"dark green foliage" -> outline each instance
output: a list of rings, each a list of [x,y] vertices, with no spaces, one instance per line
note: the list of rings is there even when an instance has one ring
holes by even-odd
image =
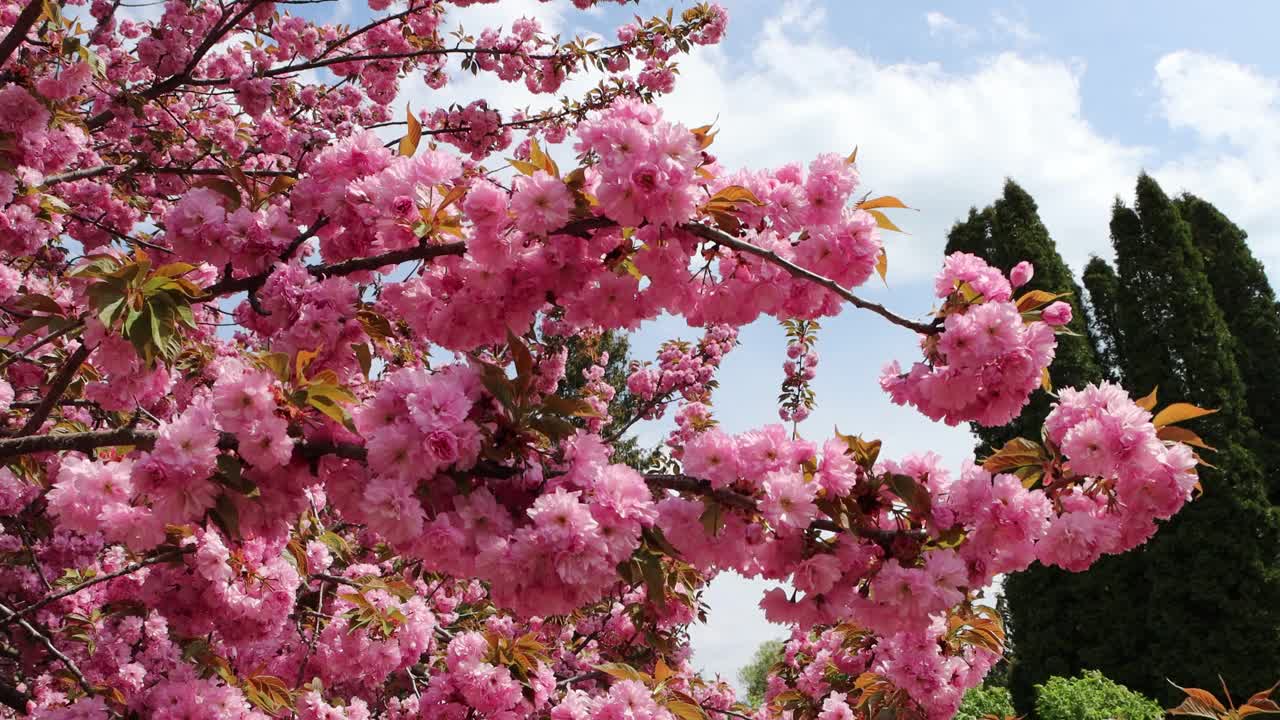
[[[582,372],[606,352],[610,355],[605,368],[604,380],[617,392],[609,408],[610,420],[601,433],[607,437],[618,433],[622,436],[614,445],[611,461],[628,465],[642,472],[650,465],[657,450],[641,448],[636,437],[627,435],[623,429],[639,412],[642,401],[627,390],[626,385],[630,362],[629,341],[626,334],[608,331],[589,341],[576,336],[569,341],[565,376],[559,385],[558,394],[568,397],[581,397],[586,382]]]
[[[1220,411],[1197,422],[1197,432],[1220,450],[1210,458],[1217,467],[1200,469],[1205,494],[1162,527],[1155,537],[1132,557],[1143,569],[1113,596],[1098,600],[1116,608],[1144,607],[1141,623],[1111,622],[1113,639],[1129,633],[1140,637],[1142,662],[1113,668],[1104,663],[1097,664],[1107,675],[1156,697],[1172,701],[1175,693],[1166,680],[1186,686],[1215,687],[1220,673],[1230,687],[1265,687],[1273,683],[1280,660],[1280,572],[1277,562],[1280,518],[1266,501],[1261,470],[1245,443],[1252,431],[1245,401],[1245,389],[1232,351],[1233,340],[1205,272],[1205,265],[1177,208],[1148,175],[1138,179],[1136,211],[1117,204],[1111,225],[1121,288],[1117,312],[1125,352],[1122,365],[1129,392],[1143,394],[1159,384],[1161,402],[1184,401]]]
[[[1121,289],[1119,308],[1120,330],[1130,351],[1125,354],[1123,368],[1129,389],[1142,392],[1159,385],[1164,397],[1220,410],[1217,415],[1197,425],[1202,434],[1220,438],[1240,431],[1242,422],[1247,422],[1243,383],[1231,352],[1232,339],[1205,272],[1203,259],[1191,241],[1190,226],[1181,219],[1177,209],[1152,178],[1144,174],[1138,179],[1136,211],[1116,204],[1111,225]]]
[[[1034,706],[1036,685],[1052,675],[1072,675],[1083,668],[1102,666],[1127,678],[1139,675],[1145,665],[1144,606],[1131,602],[1129,596],[1142,590],[1133,586],[1143,572],[1141,561],[1132,554],[1103,557],[1085,573],[1074,573],[1038,564],[1006,578],[1004,589],[1011,611],[1008,631],[1014,647],[1008,686],[1020,712],[1029,712]]]
[[[965,694],[959,709],[955,716],[955,720],[979,720],[990,715],[999,718],[1014,716],[1015,712],[1008,690],[997,686],[983,685],[968,690]]]
[[[1272,504],[1280,504],[1280,383],[1275,382],[1275,371],[1280,365],[1280,308],[1262,265],[1254,256],[1246,243],[1247,234],[1228,219],[1211,204],[1193,195],[1185,194],[1175,201],[1179,211],[1190,227],[1194,244],[1204,259],[1206,273],[1212,287],[1215,300],[1233,337],[1232,350],[1244,384],[1247,407],[1257,433],[1248,443],[1258,457],[1270,486],[1268,492]]]
[[[768,640],[760,645],[749,662],[738,671],[739,679],[747,690],[746,704],[758,708],[764,699],[767,688],[767,681],[770,669],[783,658],[785,644],[779,640]]]
[[[1025,287],[1015,290],[1015,295],[1031,290],[1072,294],[1064,299],[1072,305],[1073,319],[1067,328],[1078,335],[1059,335],[1055,359],[1050,371],[1054,386],[1079,386],[1099,379],[1101,375],[1081,304],[1081,291],[1038,215],[1036,204],[1029,194],[1012,180],[1006,180],[1002,196],[981,212],[972,208],[966,221],[957,223],[949,233],[946,253],[967,252],[977,255],[1007,274],[1020,261],[1030,261],[1035,267],[1034,277]],[[973,427],[985,445],[978,452],[983,455],[1014,437],[1039,438],[1041,425],[1049,410],[1052,397],[1038,390],[1020,417],[1007,426],[996,428]]]
[[[1121,369],[1125,348],[1119,325],[1119,300],[1120,290],[1119,279],[1111,265],[1095,256],[1087,263],[1083,275],[1083,281],[1087,294],[1087,307],[1089,314],[1089,328],[1097,346],[1099,360],[1108,379],[1117,382],[1122,379]]]
[[[1160,720],[1165,715],[1161,705],[1150,698],[1114,682],[1095,670],[1089,670],[1074,678],[1053,677],[1045,684],[1036,686],[1036,696],[1035,710],[1039,720]]]

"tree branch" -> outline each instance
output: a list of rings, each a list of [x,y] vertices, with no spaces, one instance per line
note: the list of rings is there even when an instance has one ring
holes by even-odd
[[[73,660],[58,649],[47,636],[42,633],[25,619],[17,618],[16,623],[42,644],[51,655],[58,659],[71,674],[87,695],[94,695],[93,689]],[[0,602],[0,611],[12,616],[15,612],[6,605]]]
[[[44,6],[42,0],[31,0],[18,17],[9,32],[0,43],[0,67],[4,64],[11,54],[15,52],[26,39],[26,34],[42,15]]]
[[[649,474],[644,476],[647,484],[676,491],[700,495],[711,498],[723,505],[751,513],[760,512],[754,499],[726,488],[713,488],[708,481],[684,475]],[[923,530],[886,530],[878,528],[855,527],[848,530],[865,538],[881,541],[889,541],[901,535],[919,539],[926,536]],[[844,532],[844,528],[829,520],[817,519],[810,524],[810,528],[833,532]]]
[[[0,439],[0,459],[42,452],[55,452],[78,451],[86,453],[96,448],[126,445],[135,445],[146,448],[151,447],[154,443],[156,435],[153,431],[140,430],[130,427],[123,427],[110,430],[69,433],[51,433]]]
[[[868,310],[880,315],[892,323],[925,335],[936,334],[938,328],[901,317],[890,311],[882,305],[858,297],[835,281],[794,264],[772,251],[756,246],[709,226],[698,223],[684,223],[681,228],[701,238],[732,249],[758,256],[780,267],[793,276],[811,281],[835,293],[858,308]]]
[[[403,263],[446,256],[460,256],[466,253],[466,242],[458,241],[434,245],[424,244],[367,257],[357,258],[326,264],[310,266],[308,272],[319,279],[349,275],[357,272],[374,270]],[[255,290],[264,284],[274,270],[270,269],[254,275],[219,281],[205,290],[205,294],[192,302],[206,302],[224,295]],[[591,230],[614,226],[615,222],[606,218],[594,217],[572,222],[554,233],[585,237]]]
[[[89,356],[92,350],[84,341],[71,355],[55,377],[46,396],[40,405],[35,408],[28,420],[19,433],[20,436],[29,436],[38,431],[58,404],[80,367]]]
[[[371,270],[408,261],[429,259],[435,257],[464,254],[466,249],[464,242],[454,242],[437,245],[422,245],[363,258],[358,258],[325,265],[313,266],[307,269],[312,275],[320,279],[337,276],[342,276],[365,270]],[[226,279],[209,286],[202,297],[194,299],[193,302],[206,302],[225,295],[256,290],[264,284],[274,270],[270,270],[241,278]]]
[[[92,578],[86,581],[48,596],[28,606],[14,610],[5,610],[5,617],[0,617],[0,626],[13,622],[65,597],[75,594],[90,587],[121,577],[131,574],[146,567],[173,559],[195,551],[194,545],[166,551],[141,561],[129,564],[119,570]]]
[[[83,325],[83,321],[78,321],[74,323],[54,332],[50,333],[35,343],[20,351],[14,353],[0,362],[0,370],[15,362],[26,359],[33,352],[44,345],[77,329]]]

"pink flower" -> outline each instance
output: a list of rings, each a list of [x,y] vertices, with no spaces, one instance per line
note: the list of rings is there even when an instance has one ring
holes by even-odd
[[[561,180],[543,171],[539,171],[531,176],[522,176],[516,179],[511,199],[511,210],[515,218],[515,224],[522,231],[535,234],[544,234],[563,227],[568,221],[570,212],[573,208],[573,199],[568,189]]]
[[[1034,274],[1034,266],[1028,261],[1021,261],[1011,271],[1009,277],[1010,283],[1014,288],[1021,287],[1031,280]]]
[[[683,458],[684,472],[689,475],[708,480],[713,487],[725,487],[737,480],[739,473],[737,445],[733,437],[727,435],[716,428],[697,434],[690,442],[686,443]]]
[[[765,496],[759,507],[772,525],[780,530],[803,530],[816,518],[818,510],[814,500],[817,487],[813,484],[805,482],[804,477],[797,472],[780,471],[767,474],[764,478],[762,484]]]
[[[1042,319],[1051,326],[1063,326],[1071,322],[1072,318],[1072,308],[1067,302],[1058,301],[1051,304],[1042,311]]]

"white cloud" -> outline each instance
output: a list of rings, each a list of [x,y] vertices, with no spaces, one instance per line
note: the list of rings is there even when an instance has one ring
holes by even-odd
[[[1041,41],[1042,37],[1032,30],[1027,20],[1025,11],[1021,11],[1017,19],[999,10],[994,10],[992,14],[992,21],[999,32],[1013,38],[1018,44],[1025,45],[1035,44]]]
[[[931,36],[949,40],[963,46],[971,43],[977,39],[978,33],[974,28],[959,22],[938,11],[930,11],[925,14],[925,20]]]
[[[1169,193],[1188,190],[1210,201],[1250,234],[1250,245],[1273,272],[1280,267],[1280,216],[1275,198],[1280,197],[1280,79],[1264,75],[1256,69],[1208,54],[1181,50],[1163,56],[1156,64],[1155,73],[1162,115],[1172,128],[1190,131],[1195,142],[1190,150],[1151,171]]]
[[[1151,153],[1107,139],[1084,118],[1080,87],[1086,69],[1078,63],[1049,58],[1030,59],[1011,51],[987,58],[970,71],[951,72],[934,63],[884,63],[804,27],[822,27],[824,12],[809,2],[790,2],[760,29],[752,58],[729,58],[717,48],[684,61],[678,90],[662,106],[688,124],[700,124],[719,117],[720,134],[713,148],[728,165],[775,166],[832,151],[846,154],[857,145],[866,190],[898,195],[921,212],[898,212],[898,222],[911,236],[887,234],[891,281],[936,273],[949,227],[973,205],[984,205],[996,197],[1006,176],[1013,177],[1038,199],[1045,220],[1070,262],[1080,267],[1091,252],[1107,253],[1107,225],[1113,195],[1132,188],[1134,177]]]

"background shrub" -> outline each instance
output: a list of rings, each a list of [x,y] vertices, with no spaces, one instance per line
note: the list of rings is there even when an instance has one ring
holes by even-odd
[[[992,715],[1002,718],[1015,715],[1015,712],[1009,690],[1003,687],[993,686],[979,686],[970,689],[966,692],[954,720],[979,720],[985,716]]]
[[[1157,702],[1141,694],[1133,691],[1108,679],[1096,670],[1088,670],[1077,678],[1052,677],[1044,684],[1035,686],[1036,694],[1035,711],[1040,720],[1161,720],[1165,713]]]

